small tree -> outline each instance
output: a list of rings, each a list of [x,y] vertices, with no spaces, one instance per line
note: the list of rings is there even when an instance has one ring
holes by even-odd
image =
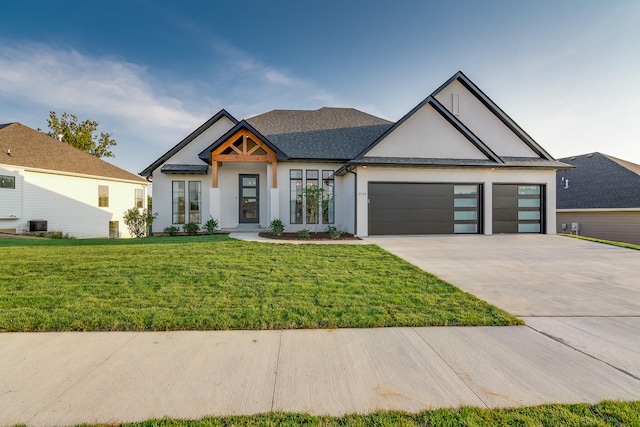
[[[130,234],[134,237],[143,237],[147,235],[148,229],[153,221],[159,214],[153,214],[147,209],[141,209],[134,207],[124,212],[123,219],[129,230]]]
[[[306,200],[306,219],[307,225],[313,224],[316,231],[321,216],[326,212],[328,212],[329,203],[333,197],[325,191],[325,189],[315,185],[312,185],[302,190]]]
[[[46,134],[55,138],[62,135],[62,141],[66,143],[90,154],[98,158],[107,157],[115,157],[110,148],[116,145],[116,141],[112,139],[110,133],[101,132],[99,136],[93,135],[97,130],[99,123],[89,119],[79,122],[76,115],[64,112],[59,118],[55,112],[51,111],[47,124],[51,131]]]

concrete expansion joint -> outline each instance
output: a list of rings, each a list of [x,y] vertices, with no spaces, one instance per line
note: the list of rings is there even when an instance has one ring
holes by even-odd
[[[24,423],[28,425],[31,421],[48,408],[68,392],[79,384],[83,380],[94,372],[108,361],[115,355],[119,352],[132,341],[140,335],[140,332],[132,333],[131,338],[126,341],[121,345],[115,349],[110,353],[103,359],[75,381],[63,390],[52,399],[43,406]]]
[[[280,354],[282,347],[282,342],[283,330],[280,330],[279,333],[278,351],[277,353],[275,370],[274,375],[274,379],[273,388],[272,392],[271,411],[274,411],[275,403],[275,397],[277,388],[278,376],[280,364]]]
[[[431,344],[422,336],[418,333],[414,327],[411,327],[411,330],[430,348],[461,382],[465,384],[469,391],[472,393],[481,401],[485,408],[489,408],[489,406],[485,400],[472,388],[467,380],[456,371],[453,367]]]
[[[525,325],[530,329],[537,333],[563,345],[568,348],[586,356],[596,361],[612,368],[636,380],[640,381],[640,377],[639,377],[628,371],[611,364],[606,361],[601,359],[578,348],[571,345],[564,340],[549,333],[536,329],[533,326]],[[565,316],[568,317],[581,317],[579,316]],[[597,316],[583,316],[586,317],[599,317]],[[638,317],[636,316],[628,316],[631,317]],[[625,317],[623,316],[616,316],[619,317]],[[529,317],[534,317],[532,316],[526,316]],[[559,316],[553,316],[556,317],[561,317]]]

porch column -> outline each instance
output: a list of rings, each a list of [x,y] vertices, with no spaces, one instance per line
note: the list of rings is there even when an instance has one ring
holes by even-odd
[[[272,188],[268,191],[270,191],[270,216],[268,220],[269,223],[276,218],[280,218],[279,207],[279,188]]]
[[[218,188],[218,161],[215,160],[213,154],[212,155],[212,159],[211,163],[212,167],[212,188]]]
[[[212,218],[218,221],[219,226],[222,227],[221,197],[221,188],[209,188],[209,212]]]

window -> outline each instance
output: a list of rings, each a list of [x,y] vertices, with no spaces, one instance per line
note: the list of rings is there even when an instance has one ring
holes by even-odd
[[[323,195],[322,206],[322,224],[334,224],[334,208],[335,210],[334,193],[335,186],[334,177],[334,171],[330,170],[322,170],[323,187],[324,191]]]
[[[306,206],[306,224],[316,224],[319,222],[318,211],[320,204],[321,192],[317,191],[313,191],[313,189],[319,189],[319,170],[306,170],[306,190],[312,189],[311,193],[307,193],[305,198]]]
[[[107,186],[99,185],[98,188],[98,206],[101,207],[109,207],[109,187]]]
[[[303,174],[301,169],[292,169],[290,172],[290,224],[303,224],[302,209],[302,178]]]
[[[201,181],[189,181],[189,222],[201,223]]]
[[[143,199],[144,195],[144,191],[141,189],[135,189],[134,192],[134,206],[137,208],[144,208],[144,203]]]
[[[297,169],[292,169],[290,172],[290,224],[333,224],[335,220],[335,191],[334,170],[321,170],[311,169],[307,170]]]
[[[15,189],[15,177],[11,176],[0,175],[0,188],[13,189]]]
[[[172,224],[185,224],[185,181],[172,181]]]

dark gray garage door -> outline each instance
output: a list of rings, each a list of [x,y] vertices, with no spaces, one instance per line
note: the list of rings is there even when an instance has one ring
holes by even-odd
[[[493,184],[493,233],[541,233],[544,228],[543,205],[545,188],[543,185],[531,184]]]
[[[481,190],[480,184],[420,183],[395,183],[373,182],[368,185],[369,203],[368,207],[369,235],[477,233],[481,232],[480,210]]]

